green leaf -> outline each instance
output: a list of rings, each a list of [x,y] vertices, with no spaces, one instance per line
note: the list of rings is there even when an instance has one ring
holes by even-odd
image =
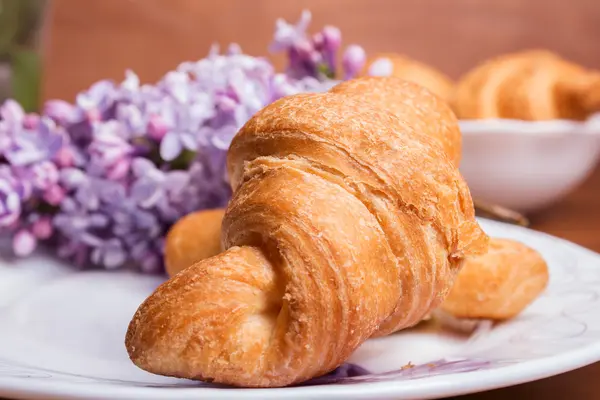
[[[187,170],[192,162],[196,156],[196,152],[188,149],[184,149],[181,153],[176,159],[171,162],[171,168],[175,170]]]
[[[334,71],[329,68],[326,64],[319,64],[317,67],[317,71],[321,78],[322,79],[324,78],[323,77],[327,79],[334,79],[335,77]]]
[[[8,55],[13,44],[18,31],[19,23],[19,13],[20,5],[18,1],[12,0],[0,0],[0,57]]]
[[[41,79],[41,61],[40,56],[36,51],[25,49],[20,49],[12,52],[11,57],[12,65],[11,88],[13,98],[21,104],[24,109],[28,112],[38,111],[39,106]]]

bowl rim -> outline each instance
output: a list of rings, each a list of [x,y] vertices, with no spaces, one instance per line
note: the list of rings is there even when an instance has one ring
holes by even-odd
[[[537,121],[528,121],[524,120],[495,118],[491,119],[481,119],[459,120],[459,125],[462,133],[474,135],[479,134],[499,133],[506,134],[548,135],[581,134],[600,136],[600,113],[596,113],[583,121],[560,119]]]

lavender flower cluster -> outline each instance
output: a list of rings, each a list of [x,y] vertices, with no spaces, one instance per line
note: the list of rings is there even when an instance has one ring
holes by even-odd
[[[124,82],[100,81],[78,95],[73,104],[60,100],[47,101],[41,114],[26,114],[16,101],[8,100],[0,108],[0,234],[11,238],[14,255],[25,256],[32,253],[39,242],[50,242],[59,256],[70,260],[80,267],[93,265],[109,269],[132,266],[144,272],[161,272],[164,236],[169,228],[178,218],[193,211],[227,205],[230,194],[225,168],[225,156],[231,140],[239,128],[258,110],[278,98],[300,92],[326,90],[336,82],[336,58],[341,45],[341,34],[336,28],[328,27],[310,37],[306,32],[312,16],[305,11],[295,26],[278,19],[271,50],[287,53],[288,65],[285,73],[278,73],[266,59],[244,55],[238,45],[231,45],[224,55],[215,46],[207,57],[196,62],[184,62],[153,85],[142,85],[135,73],[127,70]],[[359,46],[348,46],[343,55],[344,79],[351,78],[361,70],[365,61],[364,51]]]

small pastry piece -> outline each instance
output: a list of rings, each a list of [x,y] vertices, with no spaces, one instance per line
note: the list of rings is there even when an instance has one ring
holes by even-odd
[[[459,119],[479,119],[502,118],[528,120],[572,119],[580,120],[600,109],[600,74],[564,60],[554,53],[543,50],[530,50],[501,56],[482,63],[464,76],[458,83],[452,101],[452,105]]]
[[[273,387],[290,385],[327,373],[343,363],[358,346],[374,334],[385,334],[415,324],[442,302],[465,258],[486,251],[488,238],[477,224],[469,191],[460,174],[434,138],[415,131],[414,124],[453,124],[453,120],[440,120],[437,113],[421,113],[419,103],[414,103],[415,112],[401,119],[387,111],[338,89],[325,93],[301,94],[282,98],[256,113],[234,137],[228,153],[228,171],[234,193],[222,223],[223,253],[194,264],[160,286],[139,308],[128,327],[125,343],[132,362],[151,373],[251,387]],[[391,80],[389,90],[403,90],[408,103],[414,96],[411,87],[397,88]]]
[[[393,53],[384,53],[376,56],[367,62],[365,74],[369,76],[393,76],[416,83],[426,88],[438,96],[445,101],[449,100],[454,89],[454,84],[450,78],[438,70],[426,64],[408,57]]]
[[[546,263],[539,253],[523,244],[513,240],[492,238],[489,244],[489,251],[485,254],[467,259],[449,294],[443,303],[441,309],[458,318],[488,319],[499,320],[508,319],[517,315],[539,296],[546,287],[549,279],[548,270]]]
[[[166,237],[165,252],[165,264],[167,275],[172,276],[196,262],[211,257],[220,253],[221,249],[220,236],[221,224],[224,213],[224,209],[215,209],[195,212],[188,215],[182,218],[172,226]]]

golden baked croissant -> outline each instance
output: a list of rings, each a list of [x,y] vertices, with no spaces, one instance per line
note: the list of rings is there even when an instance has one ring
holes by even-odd
[[[471,257],[465,262],[449,294],[440,309],[456,317],[467,318],[502,320],[511,318],[517,315],[539,296],[546,287],[549,279],[548,270],[546,263],[539,253],[527,246],[516,241],[507,239],[491,238],[489,244],[489,249],[487,254]]]
[[[224,209],[215,209],[213,210],[205,210],[189,214],[182,218],[174,224],[167,234],[165,242],[165,252],[164,259],[166,272],[171,276],[190,266],[195,262],[220,254],[221,250],[220,236],[221,224],[225,211]]]
[[[393,53],[381,53],[366,62],[367,68],[364,73],[371,76],[393,76],[416,83],[426,88],[444,100],[448,101],[454,89],[454,84],[450,78],[438,70],[426,64],[408,57]]]
[[[415,112],[402,119],[337,87],[328,93],[294,95],[277,101],[255,114],[235,136],[228,154],[228,170],[234,192],[223,221],[222,236],[225,252],[192,265],[161,285],[140,307],[129,325],[125,343],[131,360],[144,370],[163,375],[207,380],[240,386],[270,387],[294,384],[329,372],[341,364],[363,341],[375,334],[385,334],[413,324],[442,302],[465,258],[485,251],[488,239],[476,222],[468,188],[436,139],[414,130],[416,124],[451,124],[456,122],[436,119],[440,111],[423,112],[421,103],[413,103]],[[408,100],[416,97],[414,84],[395,87],[392,79],[389,86],[377,86],[378,90],[393,90]]]
[[[527,120],[572,119],[583,119],[600,108],[600,73],[588,70],[578,65],[571,63],[548,51],[542,50],[531,50],[512,54],[504,55],[482,63],[464,76],[457,85],[452,101],[452,105],[457,116],[461,119],[505,118]]]

